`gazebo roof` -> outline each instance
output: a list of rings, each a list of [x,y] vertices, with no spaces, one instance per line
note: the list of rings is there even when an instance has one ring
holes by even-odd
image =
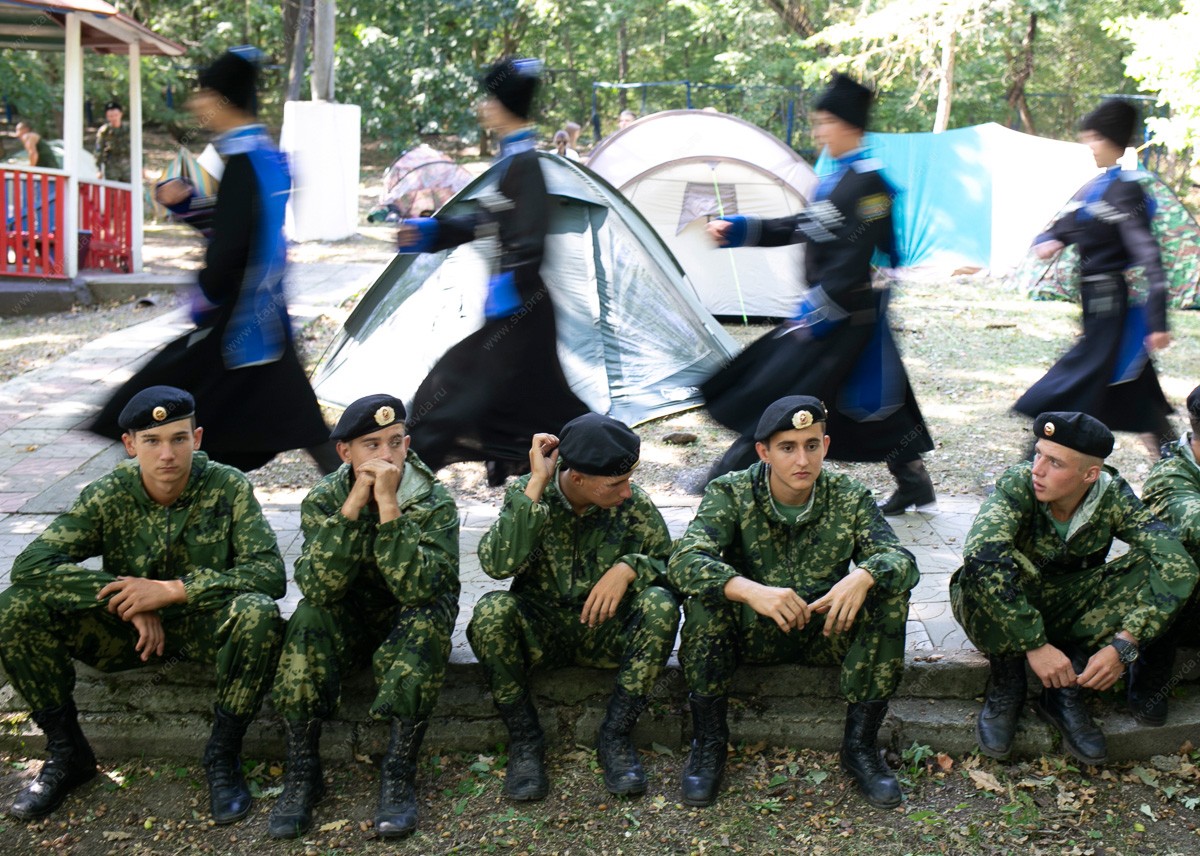
[[[71,12],[80,13],[82,46],[99,54],[128,54],[130,43],[139,43],[141,55],[179,56],[186,52],[184,47],[155,33],[149,28],[102,0],[0,0],[0,48],[20,50],[63,51],[65,47],[64,14]]]

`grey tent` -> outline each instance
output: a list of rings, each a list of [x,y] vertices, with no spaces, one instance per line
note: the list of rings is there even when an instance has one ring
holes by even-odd
[[[549,194],[557,201],[551,221],[541,273],[554,302],[561,364],[574,393],[594,411],[608,414],[632,425],[702,404],[697,386],[730,359],[738,348],[700,302],[690,282],[654,230],[610,184],[577,163],[542,152],[541,163]],[[452,346],[482,326],[491,239],[484,239],[437,254],[397,256],[361,300],[314,372],[314,387],[321,400],[341,407],[367,393],[388,392],[409,402],[434,363]],[[499,176],[494,166],[461,191],[436,216],[456,216],[476,205],[475,198],[494,190]]]

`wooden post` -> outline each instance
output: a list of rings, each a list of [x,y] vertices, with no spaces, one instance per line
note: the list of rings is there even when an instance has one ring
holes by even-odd
[[[79,273],[78,240],[80,152],[83,146],[83,57],[79,13],[69,11],[65,17],[65,48],[63,122],[64,154],[63,165],[66,175],[64,191],[57,200],[64,210],[63,231],[59,236],[60,249],[64,263],[64,274],[72,279]]]
[[[142,255],[144,216],[143,181],[143,154],[142,101],[140,63],[140,43],[135,40],[129,44],[128,52],[129,72],[129,120],[130,124],[131,190],[130,214],[131,220],[131,242],[130,273],[142,272],[143,262]]]

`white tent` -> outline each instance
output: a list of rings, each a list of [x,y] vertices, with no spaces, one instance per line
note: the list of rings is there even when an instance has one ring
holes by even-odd
[[[612,187],[579,164],[542,152],[541,161],[548,191],[555,200],[541,273],[554,303],[560,360],[571,388],[593,411],[609,414],[631,425],[702,404],[697,385],[722,367],[738,348],[701,304],[677,263],[649,225]],[[488,269],[484,260],[485,240],[440,253],[397,256],[360,302],[314,372],[314,387],[320,399],[343,407],[366,393],[388,391],[409,402],[434,363],[452,346],[482,326]],[[493,167],[466,187],[436,215],[453,216],[472,209],[475,198],[496,188],[497,172]]]
[[[791,316],[804,286],[802,246],[717,250],[704,232],[708,220],[723,215],[746,213],[770,218],[794,214],[806,207],[818,183],[814,171],[792,148],[762,129],[730,115],[700,110],[674,110],[649,115],[603,141],[588,159],[588,166],[619,189],[649,221],[679,261],[696,288],[706,308],[715,315]]]

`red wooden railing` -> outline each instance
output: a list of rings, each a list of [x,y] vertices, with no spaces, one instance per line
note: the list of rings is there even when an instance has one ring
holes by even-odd
[[[39,278],[61,278],[65,276],[61,239],[64,233],[63,223],[66,177],[63,173],[6,167],[0,167],[0,209],[4,217],[0,234],[0,275]]]
[[[99,269],[122,272],[132,271],[132,257],[131,252],[133,237],[131,212],[132,192],[126,187],[118,186],[111,182],[97,182],[80,180],[80,196],[79,226],[80,232],[80,269]]]

